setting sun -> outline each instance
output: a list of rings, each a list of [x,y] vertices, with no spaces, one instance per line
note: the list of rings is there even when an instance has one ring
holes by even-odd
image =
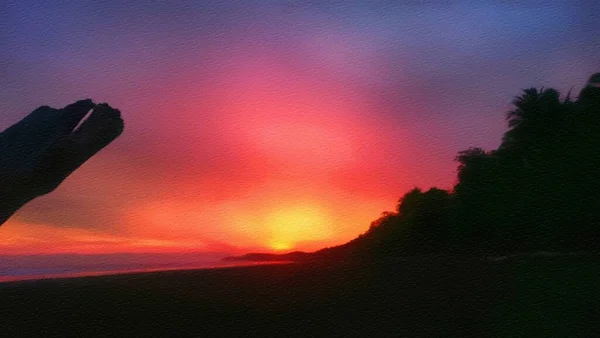
[[[332,231],[328,226],[328,216],[321,208],[309,205],[303,206],[292,206],[279,209],[271,213],[267,217],[267,223],[269,227],[271,239],[269,241],[268,246],[276,250],[287,250],[293,248],[295,244],[301,241],[310,241],[326,239],[332,235]]]
[[[273,249],[279,251],[281,251],[288,250],[292,248],[291,244],[281,241],[273,241],[268,245]]]

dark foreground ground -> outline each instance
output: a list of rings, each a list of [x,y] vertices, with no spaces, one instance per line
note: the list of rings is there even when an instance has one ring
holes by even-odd
[[[442,336],[589,337],[596,336],[600,327],[600,259],[596,256],[579,256],[511,258],[493,262],[484,259],[462,258],[421,258],[391,260],[375,263],[305,263],[191,271],[180,271],[0,284],[0,337],[24,336],[102,336],[156,336],[190,337],[253,336],[287,337],[292,336]]]

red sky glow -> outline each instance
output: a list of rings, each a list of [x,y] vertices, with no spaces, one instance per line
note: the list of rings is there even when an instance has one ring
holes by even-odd
[[[126,126],[123,135],[69,177],[57,191],[31,202],[0,228],[0,254],[152,252],[200,251],[239,253],[254,251],[312,251],[350,241],[365,230],[384,211],[394,209],[399,197],[414,186],[451,188],[455,179],[455,153],[471,146],[496,148],[505,129],[504,112],[520,88],[548,85],[564,91],[586,79],[600,63],[597,48],[586,47],[599,27],[576,5],[548,5],[542,9],[518,5],[404,5],[392,1],[378,7],[367,1],[296,4],[247,1],[222,4],[201,1],[194,5],[128,5],[70,2],[55,6],[14,2],[0,10],[0,33],[0,130],[8,127],[42,104],[57,107],[88,97],[121,110]],[[543,9],[549,16],[536,16]]]

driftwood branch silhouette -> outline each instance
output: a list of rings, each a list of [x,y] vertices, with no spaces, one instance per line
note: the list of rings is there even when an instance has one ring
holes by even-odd
[[[105,103],[95,105],[91,99],[77,101],[61,109],[57,109],[46,106],[39,107],[23,119],[0,133],[0,225],[10,218],[19,208],[35,198],[52,192],[74,171],[95,154],[114,140],[124,131],[124,125],[120,111],[111,107]]]

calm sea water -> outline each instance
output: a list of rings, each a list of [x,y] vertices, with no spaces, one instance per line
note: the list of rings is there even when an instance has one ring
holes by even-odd
[[[61,278],[145,272],[175,270],[198,269],[253,265],[266,263],[242,262],[223,262],[222,259],[228,254],[196,253],[186,253],[184,254],[108,254],[88,255],[68,254],[16,256],[0,255],[0,282],[54,278]]]

